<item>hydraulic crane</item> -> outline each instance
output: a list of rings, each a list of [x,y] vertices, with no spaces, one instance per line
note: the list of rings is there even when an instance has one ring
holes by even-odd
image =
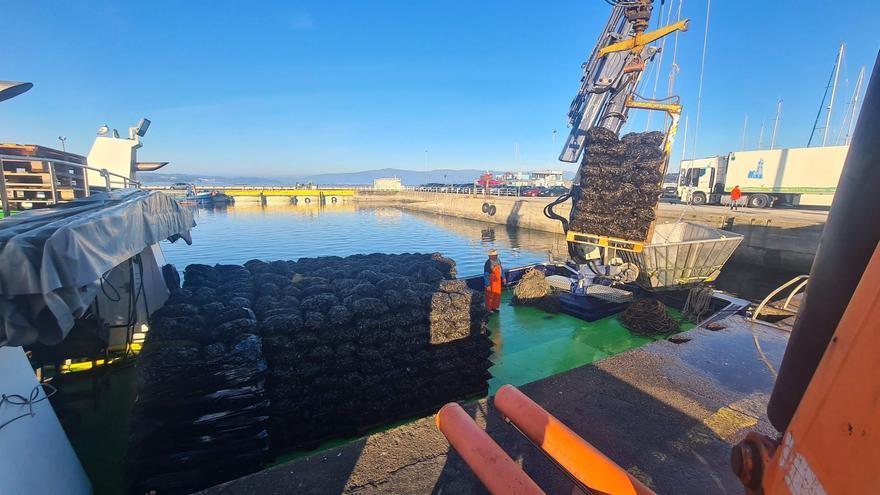
[[[572,163],[581,162],[588,130],[599,125],[618,134],[627,120],[629,110],[634,108],[667,112],[670,117],[664,147],[667,162],[678,124],[681,108],[677,97],[660,100],[651,100],[640,97],[637,93],[638,84],[647,64],[660,49],[650,44],[671,33],[688,30],[688,19],[646,33],[653,8],[653,0],[605,0],[613,6],[612,12],[587,61],[582,65],[583,73],[579,90],[572,102],[568,114],[571,130],[559,157],[560,161]],[[560,221],[567,237],[569,256],[579,265],[586,265],[599,256],[596,247],[605,248],[610,247],[638,252],[642,249],[642,243],[629,243],[607,238],[601,232],[585,233],[569,231],[569,221],[577,214],[575,210],[581,196],[581,177],[586,163],[581,163],[574,178],[571,192],[558,198],[545,207],[544,212],[548,218]],[[573,205],[567,218],[555,212],[553,208],[570,199]]]
[[[673,107],[657,107],[655,102],[636,102],[636,89],[646,65],[660,49],[651,43],[673,32],[687,30],[688,20],[683,20],[674,24],[646,33],[652,10],[653,0],[615,1],[611,15],[589,58],[583,65],[583,75],[580,88],[571,104],[568,117],[571,130],[559,158],[563,162],[578,163],[581,157],[587,130],[595,126],[602,126],[617,133],[624,126],[630,108],[645,108],[668,111]]]

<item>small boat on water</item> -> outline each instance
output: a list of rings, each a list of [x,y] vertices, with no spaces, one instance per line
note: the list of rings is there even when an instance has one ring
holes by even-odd
[[[187,195],[179,201],[182,203],[188,204],[209,205],[226,205],[234,203],[234,198],[219,191],[214,190],[198,193],[193,192],[195,191],[188,191]]]

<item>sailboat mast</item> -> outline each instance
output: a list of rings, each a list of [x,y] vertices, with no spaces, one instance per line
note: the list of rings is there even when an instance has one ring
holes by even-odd
[[[834,83],[831,90],[831,94],[828,109],[823,136],[823,145],[824,147],[827,143],[828,132],[830,127],[834,103],[838,82],[839,82],[840,68],[845,49],[845,43],[842,43],[839,49],[837,59],[834,79]]]
[[[858,112],[858,104],[865,73],[865,66],[862,66],[859,73],[851,105],[850,121],[847,130],[845,138],[845,144],[849,145],[856,121],[856,115]]]
[[[744,151],[746,150],[746,143],[748,124],[748,114],[745,114],[741,140],[741,150]]]
[[[766,120],[764,116],[762,116],[762,121],[760,129],[758,144],[758,150],[764,149],[763,148],[763,143],[765,128],[765,122]]]
[[[775,148],[778,128],[782,110],[783,100],[778,100],[776,112],[772,134],[770,148],[771,150]]]

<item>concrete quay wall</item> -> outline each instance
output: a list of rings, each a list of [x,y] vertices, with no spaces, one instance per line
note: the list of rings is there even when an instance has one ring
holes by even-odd
[[[683,220],[742,234],[745,238],[733,257],[732,262],[763,266],[769,269],[808,273],[820,239],[827,215],[824,211],[783,210],[774,209],[762,210],[748,209],[732,212],[725,207],[711,206],[696,207],[687,205],[662,203],[658,211],[658,223],[665,223]],[[562,235],[563,231],[559,222],[546,218],[543,213],[544,206],[553,198],[496,197],[489,198],[460,195],[413,192],[402,192],[397,194],[378,197],[357,196],[358,203],[378,203],[393,204],[404,209],[463,218]],[[554,208],[560,215],[567,216],[571,206],[569,201]],[[490,215],[481,211],[484,202],[495,206],[495,215]]]

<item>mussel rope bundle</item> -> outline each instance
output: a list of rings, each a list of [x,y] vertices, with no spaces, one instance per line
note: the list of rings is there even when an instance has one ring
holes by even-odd
[[[511,303],[515,306],[532,306],[550,313],[557,313],[561,311],[561,303],[558,296],[547,281],[543,272],[533,268],[524,274],[513,290],[513,297]]]
[[[551,293],[551,288],[543,273],[532,268],[525,273],[513,290],[513,305],[527,305],[536,303],[537,301]]]
[[[655,299],[641,299],[634,302],[621,314],[619,318],[621,322],[627,329],[636,334],[645,335],[667,334],[679,331],[679,323],[670,317],[667,311],[666,305]]]

